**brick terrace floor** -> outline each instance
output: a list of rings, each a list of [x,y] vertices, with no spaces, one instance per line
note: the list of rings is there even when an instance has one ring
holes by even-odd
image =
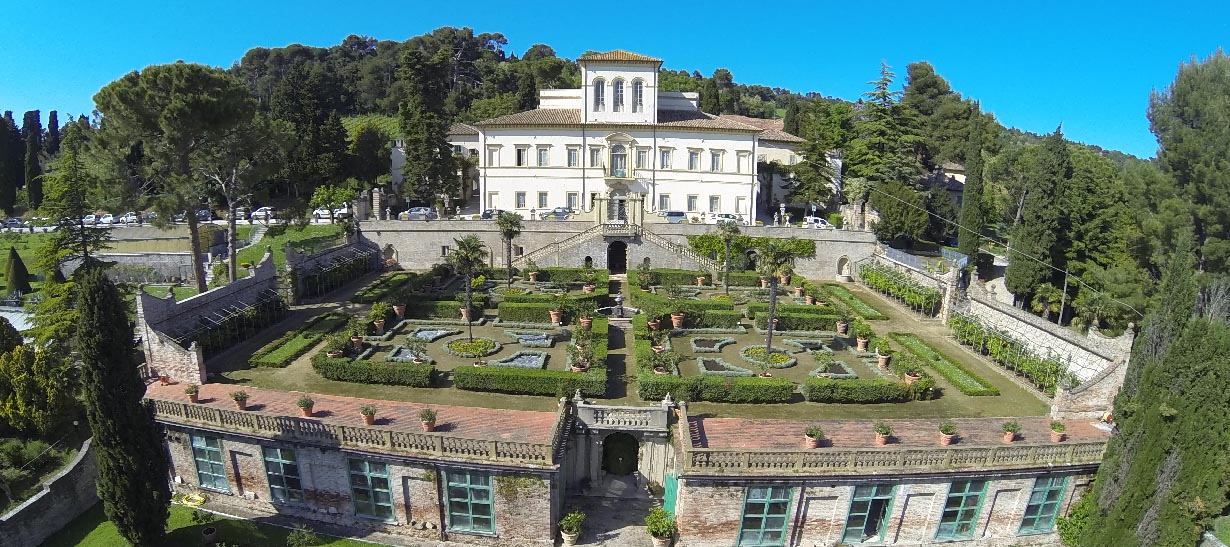
[[[866,420],[828,420],[818,421],[689,417],[692,446],[696,448],[731,449],[775,449],[786,450],[803,448],[804,429],[812,425],[821,427],[832,446],[842,448],[874,448],[873,422]],[[912,420],[883,420],[894,429],[889,447],[928,448],[938,446],[938,428],[943,420],[933,419]],[[1003,445],[1002,423],[1009,420],[998,418],[975,418],[971,419],[952,419],[958,430],[957,446],[974,446]],[[1021,427],[1013,444],[1033,444],[1050,443],[1050,420],[1045,418],[1013,418]],[[1066,442],[1106,441],[1110,434],[1086,421],[1065,421]]]
[[[451,433],[467,438],[539,443],[550,443],[557,413],[410,403],[314,394],[310,394],[315,403],[313,419],[323,423],[348,426],[364,426],[364,420],[358,409],[364,405],[374,405],[378,411],[374,427],[410,432],[421,431],[418,411],[430,407],[438,412],[435,431]],[[302,413],[296,404],[302,392],[243,387],[249,396],[247,410],[276,415],[300,417]],[[222,409],[236,410],[229,394],[238,388],[232,384],[207,384],[199,386],[199,404]],[[147,387],[147,397],[184,402],[189,400],[182,384],[164,386],[154,383]]]

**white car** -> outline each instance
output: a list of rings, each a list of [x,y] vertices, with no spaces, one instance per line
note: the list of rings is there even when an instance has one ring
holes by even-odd
[[[89,214],[84,216],[81,220],[82,224],[87,225],[94,225],[98,223],[98,216],[94,214]]]
[[[131,211],[126,213],[118,219],[117,223],[130,224],[134,224],[139,223],[139,219],[138,215],[134,212]]]
[[[330,212],[328,208],[318,208],[313,211],[313,219],[318,220],[326,220],[330,218]],[[348,218],[351,214],[348,207],[343,206],[335,209],[332,212],[334,219]]]
[[[803,218],[803,228],[832,229],[834,228],[826,219],[816,216],[807,216]]]
[[[711,213],[709,217],[706,219],[706,223],[711,224],[718,224],[724,222],[734,222],[739,225],[746,226],[750,224],[739,215],[727,213]]]
[[[275,219],[275,213],[273,207],[260,207],[251,213],[251,219],[254,221],[269,221]]]

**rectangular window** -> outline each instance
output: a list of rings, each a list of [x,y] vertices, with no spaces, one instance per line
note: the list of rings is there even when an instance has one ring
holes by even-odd
[[[515,192],[515,208],[520,209],[526,208],[526,192]]]
[[[737,155],[737,161],[736,172],[740,173],[749,172],[748,169],[750,161],[750,153],[746,152],[739,152]]]
[[[271,499],[282,502],[303,502],[303,491],[295,451],[291,449],[264,447],[262,448]]]
[[[700,157],[700,151],[689,151],[688,169],[695,171],[700,169],[699,165]]]
[[[644,169],[648,168],[648,149],[637,149],[636,152],[636,165],[635,163],[637,169]]]
[[[601,167],[601,155],[602,155],[600,147],[590,147],[590,154],[589,167]]]
[[[537,148],[537,158],[538,162],[536,166],[543,167],[549,166],[549,147],[545,146],[541,146]]]
[[[491,474],[477,471],[451,470],[446,472],[449,525],[451,531],[469,532],[491,534],[495,533],[491,481]]]
[[[789,157],[789,164],[793,166],[796,162],[796,156],[792,153]]]
[[[1066,485],[1066,477],[1041,477],[1035,480],[1019,531],[1021,535],[1047,533],[1052,531]]]
[[[589,205],[591,208],[595,205],[598,198],[598,193],[592,191],[589,195]]]
[[[524,247],[519,245],[515,245],[517,246],[514,246],[514,255],[516,256],[520,256],[524,255]]]
[[[739,547],[751,547],[782,546],[784,542],[787,517],[792,496],[792,489],[779,486],[750,486],[746,491],[739,534],[737,543]]]
[[[761,154],[757,156],[757,161],[760,163],[765,163],[766,161],[766,155],[762,154]]]
[[[498,159],[499,155],[499,147],[491,147],[487,149],[487,167],[494,167],[499,165]]]
[[[580,208],[579,203],[579,193],[575,192],[567,192],[567,207],[574,210],[574,211]]]
[[[441,257],[447,257],[450,249],[449,246],[445,245],[446,246],[441,246]]]
[[[498,204],[498,192],[489,192],[487,200],[487,208],[496,208]]]
[[[567,167],[577,167],[579,162],[579,149],[570,146],[567,150]]]
[[[709,196],[709,213],[716,213],[720,211],[720,196]]]
[[[353,501],[356,515],[388,521],[394,520],[393,507],[390,484],[388,476],[388,467],[386,463],[357,459],[349,459],[349,474]]]
[[[198,479],[200,487],[222,492],[230,492],[222,455],[219,438],[214,437],[191,435],[191,442],[198,475]]]
[[[877,543],[883,541],[887,522],[893,500],[894,486],[887,484],[856,486],[842,536],[842,543],[856,544],[861,543]]]
[[[671,163],[672,149],[662,149],[660,155],[660,160],[659,169],[671,169]]]
[[[711,151],[711,158],[710,171],[714,172],[718,172],[722,170],[722,153],[718,151]]]
[[[687,212],[696,212],[698,209],[698,195],[687,195]]]
[[[986,481],[959,481],[952,482],[937,531],[936,540],[969,539],[973,537],[984,492],[986,488]]]
[[[548,207],[548,192],[538,192],[538,208],[544,208]]]
[[[670,198],[669,194],[659,194],[659,205],[658,209],[662,211],[666,211],[670,209]]]
[[[515,165],[519,167],[525,167],[529,165],[528,153],[529,151],[528,147],[517,147],[515,154]]]
[[[741,214],[745,213],[747,208],[746,205],[747,198],[739,195],[736,199],[735,212],[737,214]]]

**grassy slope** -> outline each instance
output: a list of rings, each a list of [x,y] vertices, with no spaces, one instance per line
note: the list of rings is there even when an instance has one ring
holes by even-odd
[[[338,225],[308,225],[301,229],[294,227],[288,227],[284,233],[276,236],[267,235],[256,245],[240,250],[237,257],[239,263],[257,263],[264,254],[266,246],[272,247],[274,261],[278,271],[283,271],[286,262],[284,251],[285,245],[288,241],[298,249],[319,250],[341,243],[342,235],[342,228]]]

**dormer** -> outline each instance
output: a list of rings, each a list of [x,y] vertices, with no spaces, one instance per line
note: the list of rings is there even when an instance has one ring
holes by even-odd
[[[663,60],[621,50],[616,50],[604,53],[594,53],[581,56],[578,60],[581,70],[584,120],[588,123],[618,123],[645,124],[656,123],[657,107],[658,72]]]

